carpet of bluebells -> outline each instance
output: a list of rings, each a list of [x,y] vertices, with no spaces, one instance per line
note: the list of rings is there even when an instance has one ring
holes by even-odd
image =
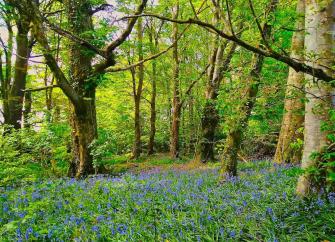
[[[170,241],[320,241],[324,240],[335,241],[335,193],[320,196],[308,201],[300,199],[294,195],[297,178],[297,168],[292,166],[276,166],[267,161],[243,163],[239,168],[240,174],[239,178],[231,178],[222,184],[218,183],[219,172],[217,168],[213,168],[185,171],[172,170],[166,171],[155,170],[135,175],[127,174],[120,177],[97,176],[82,180],[67,179],[45,180],[23,186],[0,188],[0,241]]]

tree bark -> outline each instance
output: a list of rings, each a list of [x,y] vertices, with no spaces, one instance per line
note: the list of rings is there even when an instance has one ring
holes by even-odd
[[[157,69],[156,62],[154,59],[152,62],[152,70],[151,85],[151,89],[150,112],[150,131],[149,136],[148,151],[148,155],[152,155],[154,152],[155,141],[156,127],[156,101],[157,89],[156,85],[157,73]],[[154,29],[152,28],[151,28],[149,36],[151,47],[151,52],[153,55],[156,54],[158,46],[158,36],[153,37],[154,33]]]
[[[21,125],[23,110],[24,92],[21,90],[24,90],[26,85],[26,78],[27,74],[28,62],[30,51],[28,38],[29,26],[30,22],[24,14],[20,14],[20,15],[16,21],[17,29],[16,42],[16,46],[17,50],[16,53],[15,70],[13,82],[10,88],[8,99],[9,118],[7,123],[17,129],[21,128]]]
[[[32,93],[28,91],[24,93],[24,103],[23,120],[23,127],[25,128],[29,128],[30,126],[29,116],[31,112],[32,106]]]
[[[136,159],[140,157],[142,151],[141,132],[141,119],[140,108],[142,93],[144,77],[144,65],[143,63],[138,66],[138,83],[136,87],[136,79],[134,75],[133,78],[133,91],[135,108],[134,127],[135,137],[133,149],[133,159]],[[138,56],[138,61],[142,61],[143,59],[143,28],[142,19],[139,19],[137,23]]]
[[[317,80],[310,75],[305,76],[307,81],[306,88],[306,98],[308,101],[305,106],[305,122],[304,145],[302,161],[301,165],[302,169],[316,168],[318,161],[311,156],[315,152],[321,153],[327,143],[327,133],[321,130],[322,122],[329,120],[328,112],[332,108],[332,95],[335,91],[321,81]],[[306,61],[306,63],[321,68],[326,72],[330,71],[324,66],[334,67],[334,40],[333,31],[335,27],[334,21],[335,13],[335,2],[332,0],[321,1],[312,0],[306,2],[305,27],[308,34],[305,35],[305,46],[307,54],[315,55],[315,59]],[[317,183],[309,173],[300,176],[297,186],[297,193],[302,196],[306,196],[318,190]],[[323,177],[318,177],[318,179],[326,179]]]
[[[10,114],[8,98],[10,90],[10,86],[12,77],[12,62],[13,42],[13,31],[10,20],[11,16],[6,16],[5,22],[8,33],[8,43],[7,48],[8,49],[4,50],[5,54],[5,60],[6,68],[5,72],[3,76],[3,81],[1,85],[1,89],[3,102],[3,108],[4,124],[10,124]]]
[[[207,84],[206,97],[205,95],[206,101],[201,121],[202,133],[202,137],[200,143],[200,156],[201,162],[205,163],[209,161],[214,161],[215,159],[214,151],[215,145],[215,136],[218,124],[219,124],[219,116],[217,108],[216,110],[216,105],[218,94],[223,77],[225,72],[228,70],[230,62],[232,58],[236,48],[236,44],[232,43],[226,54],[223,53],[226,47],[226,43],[223,43],[219,47],[214,49],[216,52],[215,56],[215,60],[212,64],[212,70],[209,75],[209,80]]]
[[[303,94],[302,92],[304,84],[304,74],[300,72],[296,72],[293,68],[289,68],[289,75],[288,75],[286,91],[284,107],[284,112],[281,128],[274,159],[275,163],[296,163],[300,162],[302,154],[302,148],[293,148],[291,144],[299,139],[302,140],[303,136],[299,129],[303,126],[304,118],[303,109],[304,111]],[[291,54],[291,58],[299,60],[304,60],[304,42],[305,34],[303,30],[305,29],[305,20],[304,16],[305,12],[305,0],[299,0],[297,6],[297,11],[298,19],[295,27],[298,31],[294,32],[292,39]]]
[[[208,81],[206,87],[205,97],[206,101],[203,112],[201,122],[201,134],[200,145],[196,159],[204,163],[211,161],[215,161],[215,137],[217,128],[220,120],[218,111],[216,108],[218,95],[222,80],[225,72],[227,72],[232,58],[237,46],[234,42],[230,44],[228,49],[228,41],[223,41],[216,35],[213,44],[212,51],[209,62],[210,66],[208,72]],[[215,6],[214,19],[214,24],[216,24],[220,21],[224,23],[224,27],[225,32],[231,32],[232,30],[228,28],[229,22],[225,17],[229,18],[231,16],[223,16],[222,7],[220,1],[212,1]],[[242,30],[242,24],[239,29]],[[238,35],[239,37],[242,31]]]
[[[178,42],[177,40],[178,36],[178,23],[173,23],[173,31],[172,35],[174,44],[173,47],[173,58],[174,62],[173,77],[173,91],[172,114],[171,132],[170,149],[170,154],[171,158],[175,159],[179,157],[179,130],[180,126],[181,106],[180,94],[179,75],[179,65]],[[177,4],[174,6],[173,13],[173,18],[178,18],[179,12],[179,3],[177,0]]]
[[[256,102],[256,98],[258,93],[260,82],[260,76],[263,65],[264,59],[265,57],[262,55],[253,55],[252,62],[252,68],[250,72],[249,76],[247,80],[247,87],[245,91],[245,99],[241,106],[240,113],[241,115],[238,120],[231,124],[231,128],[228,134],[227,139],[223,153],[223,159],[221,172],[223,180],[226,176],[237,176],[237,154],[240,148],[241,142],[242,142],[243,134],[248,126],[248,122],[251,115],[251,112]],[[265,38],[261,40],[261,44],[267,44],[263,42],[269,41],[271,33],[272,26],[267,23],[265,23],[263,27],[261,35]],[[278,0],[272,0],[269,6],[268,13],[270,14],[274,13],[278,3]]]
[[[96,120],[95,97],[95,90],[93,90],[88,94],[86,96],[87,100],[81,105],[85,106],[85,112],[81,113],[72,108],[71,121],[70,123],[72,128],[72,151],[73,157],[69,167],[68,176],[80,178],[94,173],[94,169],[92,161],[92,156],[90,152],[91,151],[90,146],[93,140],[97,138],[97,124]]]
[[[90,145],[97,136],[96,105],[95,107],[95,86],[86,86],[85,82],[89,77],[92,70],[91,64],[92,54],[77,43],[70,43],[70,80],[75,88],[76,93],[83,98],[76,104],[72,103],[73,107],[71,108],[72,112],[71,116],[72,136],[72,150],[73,158],[70,164],[68,174],[72,177],[83,177],[94,173]],[[90,13],[90,4],[88,0],[67,0],[65,3],[68,16],[68,20],[70,24],[69,28],[71,32],[79,36],[88,31],[92,31],[93,29],[92,21]]]

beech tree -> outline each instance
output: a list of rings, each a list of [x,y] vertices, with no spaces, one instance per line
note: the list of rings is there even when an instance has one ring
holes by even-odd
[[[310,172],[312,168],[317,169],[318,165],[318,161],[313,154],[322,152],[327,143],[327,133],[322,130],[322,124],[329,119],[329,110],[334,109],[332,98],[335,90],[322,81],[317,79],[311,75],[306,74],[305,77],[307,81],[305,88],[307,101],[305,106],[304,145],[301,167],[308,173],[303,174],[299,179],[297,187],[297,193],[302,196],[306,196],[321,189],[317,184],[326,177],[314,177]],[[334,37],[333,32],[335,25],[334,20],[335,6],[335,2],[331,0],[321,2],[317,1],[306,1],[305,22],[305,28],[307,33],[305,37],[306,61],[306,65],[312,65],[324,70],[327,74],[332,72],[331,68],[334,64],[335,57],[333,49],[334,47]]]

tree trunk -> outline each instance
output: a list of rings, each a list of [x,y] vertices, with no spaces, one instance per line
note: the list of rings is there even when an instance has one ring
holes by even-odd
[[[202,116],[201,125],[201,132],[200,145],[196,159],[204,163],[211,161],[215,161],[215,138],[216,132],[220,119],[218,111],[216,108],[218,95],[223,77],[225,72],[228,71],[229,66],[237,45],[232,42],[227,50],[228,41],[220,42],[222,40],[216,36],[213,42],[212,51],[209,61],[210,66],[208,72],[208,79],[205,96],[206,100]],[[224,31],[232,33],[229,27],[228,29],[229,24],[226,17],[222,14],[222,7],[220,1],[213,1],[215,6],[214,19],[214,24],[220,22],[224,22]],[[240,23],[238,37],[241,35],[242,24]]]
[[[187,152],[188,154],[192,154],[193,153],[195,149],[194,145],[196,142],[197,133],[196,130],[196,122],[194,112],[194,107],[195,99],[192,92],[190,93],[190,97],[188,101],[188,109],[189,107],[188,114],[189,127],[188,134],[188,139],[189,143],[187,147]]]
[[[154,153],[155,138],[156,130],[156,100],[157,90],[156,83],[157,69],[156,62],[154,59],[152,62],[152,67],[151,90],[150,111],[150,131],[149,136],[148,151],[148,155],[150,155]],[[154,31],[153,27],[150,31],[149,40],[150,38],[151,50],[152,54],[154,54],[157,52],[158,44],[158,39],[157,37],[153,38],[153,31]]]
[[[12,28],[11,23],[8,19],[6,20],[5,20],[8,33],[8,43],[7,48],[5,52],[5,58],[6,68],[5,72],[3,76],[3,81],[1,85],[2,96],[3,102],[3,110],[4,124],[10,124],[10,114],[8,98],[9,97],[10,87],[12,76],[12,61],[13,41],[13,30]],[[12,17],[8,16],[6,17],[10,18]]]
[[[156,130],[156,87],[156,77],[152,77],[152,91],[150,103],[150,130],[148,148],[148,155],[150,155],[154,153],[155,138]],[[153,67],[153,75],[156,75],[156,71],[154,71],[156,68],[154,63],[152,63]]]
[[[70,79],[73,84],[78,95],[83,97],[83,100],[77,105],[72,107],[71,121],[72,131],[72,150],[73,158],[70,164],[68,172],[69,176],[79,178],[94,173],[92,157],[90,149],[90,145],[97,136],[96,106],[95,101],[95,86],[85,86],[85,81],[88,79],[92,69],[91,64],[92,54],[75,42],[70,44]],[[88,31],[92,31],[93,27],[90,12],[90,4],[88,0],[67,0],[65,3],[71,32],[79,36]]]
[[[45,118],[48,124],[49,123],[51,122],[52,114],[52,94],[53,88],[50,88],[45,90],[45,103],[46,105]],[[49,75],[48,71],[48,67],[46,64],[44,74],[44,84],[46,87],[50,85],[53,85],[48,83],[48,75]]]
[[[134,75],[133,78],[133,89],[135,108],[135,117],[134,125],[135,137],[133,149],[133,158],[136,159],[140,157],[142,151],[141,142],[141,121],[140,106],[142,94],[143,85],[144,77],[144,64],[140,64],[138,68],[138,84],[136,88],[136,80]],[[137,27],[138,49],[138,61],[142,61],[143,59],[143,28],[142,19],[140,18],[137,23]]]
[[[303,111],[304,107],[302,90],[304,81],[304,74],[300,72],[296,72],[293,68],[289,68],[289,73],[287,83],[284,110],[285,112],[283,118],[275,155],[273,160],[277,163],[297,163],[301,161],[302,149],[300,148],[293,148],[291,144],[299,139],[301,140],[303,135],[299,130],[303,126],[304,118]],[[299,60],[304,60],[304,41],[305,35],[304,31],[296,31],[293,35],[292,39],[291,58]],[[299,0],[297,6],[297,11],[298,19],[295,28],[299,30],[303,30],[305,27],[304,20],[305,8],[305,0]]]
[[[171,137],[170,154],[171,158],[175,159],[178,158],[179,158],[179,134],[180,122],[180,118],[181,110],[180,105],[177,104],[178,100],[177,99],[179,98],[174,98],[173,105],[171,131]]]
[[[335,13],[335,2],[331,0],[323,1],[310,0],[306,2],[305,27],[308,34],[305,37],[305,46],[307,54],[312,53],[315,58],[314,60],[306,60],[306,64],[317,66],[325,71],[330,71],[324,66],[334,66],[334,40],[333,31],[335,27],[334,21]],[[313,152],[321,152],[327,142],[326,133],[321,130],[322,123],[328,120],[328,112],[332,107],[332,102],[331,95],[334,91],[323,82],[317,80],[309,75],[304,75],[307,81],[306,88],[306,98],[308,101],[305,106],[305,120],[304,147],[301,167],[304,169],[315,168],[317,165],[317,160],[312,158]],[[297,186],[297,193],[302,196],[306,196],[318,190],[316,182],[309,174],[304,174],[299,178]],[[318,179],[326,179],[323,177],[318,177]]]
[[[203,112],[201,123],[202,134],[200,146],[200,159],[202,163],[204,163],[215,160],[214,152],[215,142],[215,135],[216,131],[219,121],[219,116],[218,112],[216,108],[216,98],[212,97],[214,98],[207,98]]]
[[[171,132],[170,151],[170,156],[174,159],[179,157],[179,131],[180,125],[181,103],[180,96],[179,73],[179,65],[178,42],[177,40],[178,36],[178,24],[173,22],[173,39],[174,43],[173,48],[173,58],[174,62],[173,77],[173,92],[172,115]],[[179,10],[179,1],[174,7],[173,14],[174,19],[178,18]]]
[[[258,93],[260,82],[260,76],[263,65],[264,60],[264,56],[260,55],[254,55],[252,62],[252,67],[247,81],[247,85],[245,99],[241,106],[240,115],[239,119],[235,121],[237,122],[231,124],[231,128],[228,134],[223,154],[223,159],[221,172],[223,180],[227,176],[237,176],[237,154],[240,148],[242,140],[243,134],[248,126],[248,122],[251,115],[251,112],[256,102],[256,98]],[[267,42],[270,38],[272,26],[267,23],[265,23],[262,30],[262,34]],[[272,0],[269,7],[268,13],[272,14],[275,10],[279,0]],[[261,44],[266,44],[263,40]]]
[[[23,111],[24,92],[21,90],[25,89],[27,72],[28,62],[30,51],[28,38],[29,26],[30,22],[21,15],[17,21],[17,29],[16,44],[17,48],[16,55],[15,68],[15,72],[13,82],[10,88],[8,97],[9,119],[7,124],[12,125],[16,129],[21,128],[21,124]]]
[[[24,128],[28,128],[30,127],[30,123],[29,116],[31,112],[32,102],[32,93],[29,91],[24,93],[24,103],[23,120],[23,126]]]
[[[92,156],[90,152],[90,145],[93,140],[97,138],[97,125],[96,121],[95,98],[95,89],[86,97],[91,99],[84,101],[83,106],[85,106],[85,113],[80,113],[73,108],[71,119],[72,135],[72,149],[73,159],[70,164],[69,170],[68,172],[69,176],[78,178],[85,177],[90,174],[94,174],[94,169],[92,161]]]
[[[202,131],[202,137],[200,143],[200,160],[204,163],[215,160],[214,150],[215,146],[215,136],[218,124],[219,124],[219,115],[216,106],[218,94],[223,77],[225,72],[228,70],[231,60],[236,49],[236,44],[232,43],[226,54],[223,53],[226,48],[227,43],[223,43],[216,49],[213,50],[216,51],[215,57],[215,61],[211,64],[213,71],[210,72],[209,79],[207,86],[206,95],[206,101],[205,106],[203,112],[201,123]]]
[[[135,137],[133,149],[133,159],[136,159],[140,157],[142,151],[141,146],[141,133],[140,108],[140,98],[135,97],[135,116],[134,125]]]
[[[0,111],[2,115],[3,119],[4,121],[5,119],[4,106],[5,100],[5,96],[6,92],[5,87],[5,78],[3,68],[2,61],[0,61],[0,100],[2,100],[3,106],[3,107]],[[3,54],[1,50],[0,51],[0,60],[2,60],[2,54]]]

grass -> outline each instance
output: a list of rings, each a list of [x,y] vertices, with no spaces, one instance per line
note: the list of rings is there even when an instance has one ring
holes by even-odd
[[[273,166],[269,161],[242,163],[239,168],[240,174],[239,178],[233,178],[222,184],[218,183],[218,169],[214,167],[188,170],[165,169],[161,170],[149,170],[135,175],[128,173],[119,177],[99,176],[89,178],[85,180],[64,179],[44,180],[18,188],[10,187],[0,188],[0,241],[152,241],[324,241],[322,240],[335,241],[335,194],[329,194],[327,198],[318,197],[309,201],[301,200],[294,195],[297,178],[296,168],[289,166]]]

